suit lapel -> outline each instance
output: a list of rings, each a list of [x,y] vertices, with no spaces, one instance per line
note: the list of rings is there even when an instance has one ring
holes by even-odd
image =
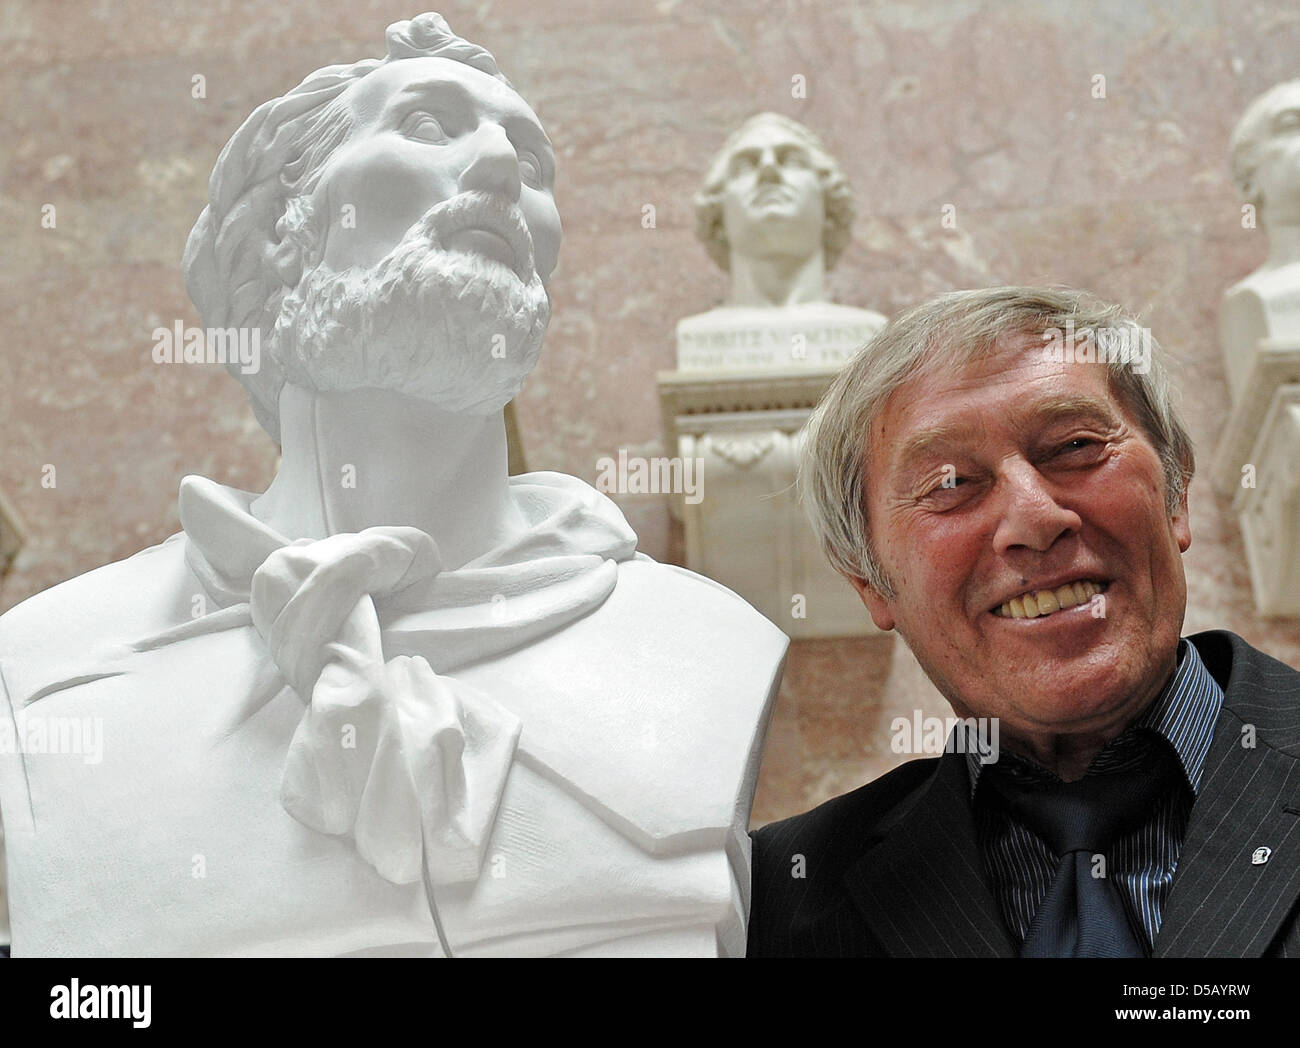
[[[1155,945],[1154,956],[1260,956],[1268,949],[1300,895],[1300,761],[1282,750],[1296,748],[1300,714],[1300,674],[1258,652],[1236,636],[1216,631],[1190,638],[1226,693],[1193,812]],[[1258,848],[1272,849],[1265,863],[1251,861]]]
[[[946,752],[917,802],[845,875],[844,885],[872,933],[890,956],[953,956],[1007,957],[1016,956],[983,871],[976,840],[964,755]]]

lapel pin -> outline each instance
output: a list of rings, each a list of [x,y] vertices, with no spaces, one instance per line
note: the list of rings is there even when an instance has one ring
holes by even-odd
[[[1253,852],[1251,860],[1253,865],[1262,865],[1267,863],[1272,853],[1272,849],[1268,847],[1259,847]]]

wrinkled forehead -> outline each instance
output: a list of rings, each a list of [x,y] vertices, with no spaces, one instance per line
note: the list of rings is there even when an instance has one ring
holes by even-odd
[[[386,114],[403,105],[423,103],[436,106],[439,112],[487,115],[506,121],[531,124],[544,133],[539,119],[519,94],[500,80],[465,63],[450,58],[420,57],[389,62],[362,78],[348,90],[345,100],[359,126],[381,123]]]
[[[992,343],[955,357],[951,350],[933,346],[916,371],[891,392],[880,405],[873,421],[873,438],[886,433],[884,445],[873,439],[870,445],[878,460],[896,462],[912,457],[926,441],[913,439],[935,435],[950,437],[949,445],[959,445],[961,434],[975,434],[989,418],[1027,428],[1074,416],[1115,419],[1132,415],[1114,387],[1107,365],[1050,360],[1043,354],[1043,341],[1030,332],[1001,336]]]

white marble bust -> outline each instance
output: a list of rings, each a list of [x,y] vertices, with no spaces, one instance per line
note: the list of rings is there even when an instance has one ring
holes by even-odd
[[[825,277],[849,242],[854,211],[853,194],[844,173],[810,128],[779,114],[767,112],[752,116],[730,135],[711,163],[696,201],[696,233],[710,256],[731,277],[727,299],[720,307],[678,322],[679,367],[692,368],[719,365],[797,366],[806,363],[841,363],[887,321],[880,313],[832,303],[826,297]]]
[[[185,280],[206,328],[255,329],[262,341],[260,368],[231,366],[283,456],[274,483],[259,495],[190,475],[179,488],[180,532],[159,545],[38,594],[0,618],[0,712],[23,737],[60,719],[102,728],[102,760],[19,747],[0,756],[13,955],[226,955],[743,954],[749,885],[747,823],[766,724],[787,638],[725,587],[636,553],[636,538],[613,503],[579,480],[550,472],[507,477],[503,410],[535,364],[550,314],[547,284],[561,247],[552,148],[538,119],[482,48],[456,37],[436,14],[390,25],[385,58],[327,67],[254,112],[222,150],[184,256]]]
[[[1277,84],[1251,103],[1234,129],[1230,145],[1230,164],[1234,182],[1244,202],[1253,208],[1255,220],[1268,236],[1269,252],[1264,264],[1225,292],[1220,319],[1221,338],[1229,381],[1235,395],[1241,392],[1261,338],[1285,345],[1300,345],[1300,79]]]

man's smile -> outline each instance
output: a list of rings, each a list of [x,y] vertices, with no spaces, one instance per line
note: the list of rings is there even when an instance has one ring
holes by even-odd
[[[991,610],[992,614],[1005,618],[1020,619],[1036,619],[1090,604],[1095,596],[1106,591],[1110,584],[1104,580],[1083,578],[1051,587],[1031,588],[1007,601],[1001,602]]]

